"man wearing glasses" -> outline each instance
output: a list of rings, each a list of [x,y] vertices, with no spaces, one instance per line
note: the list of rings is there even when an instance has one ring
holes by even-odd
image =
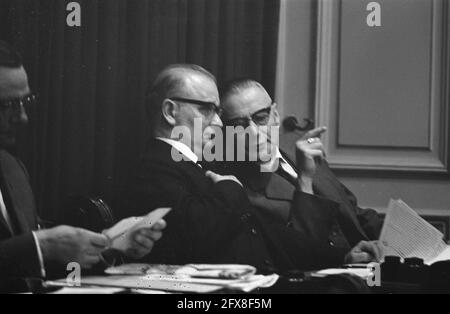
[[[341,264],[347,251],[312,241],[304,234],[276,221],[266,219],[250,204],[246,191],[235,176],[227,175],[222,176],[205,169],[199,162],[203,148],[211,142],[216,130],[221,127],[219,95],[214,76],[200,66],[189,64],[168,65],[157,77],[147,94],[146,106],[152,129],[152,135],[127,191],[120,194],[128,211],[133,207],[134,212],[127,212],[126,216],[146,214],[151,208],[168,206],[174,208],[166,217],[168,225],[163,238],[156,245],[150,257],[151,262],[174,264],[201,263],[226,263],[255,265],[260,271],[285,271],[299,269],[317,269]],[[183,137],[176,130],[181,128],[190,131],[190,134],[202,132],[203,137],[189,136],[188,132],[182,132]],[[182,154],[184,158],[176,159],[177,152]],[[311,202],[305,206],[317,206]]]
[[[261,84],[251,79],[240,79],[229,82],[221,91],[222,117],[225,126],[241,126],[252,135],[246,142],[246,150],[248,159],[258,146],[256,162],[241,162],[225,163],[222,171],[236,175],[245,186],[251,202],[259,211],[295,229],[312,234],[314,239],[320,243],[326,242],[332,247],[338,247],[349,250],[354,247],[349,256],[354,262],[369,262],[375,260],[379,253],[376,243],[367,241],[377,239],[383,222],[373,210],[365,210],[358,207],[355,196],[337,180],[327,165],[324,151],[320,136],[327,128],[318,128],[307,133],[296,144],[296,156],[289,156],[279,149],[279,137],[271,138],[270,128],[279,128],[280,120],[276,105]],[[304,206],[311,202],[321,202],[322,206]]]
[[[0,292],[21,292],[29,290],[24,279],[44,279],[52,270],[64,273],[68,263],[77,262],[84,269],[88,269],[101,262],[105,251],[111,252],[109,240],[105,235],[67,226],[61,226],[50,229],[39,229],[34,199],[26,170],[23,164],[7,151],[15,145],[17,128],[29,121],[25,108],[35,102],[36,96],[31,93],[28,83],[28,78],[19,55],[14,48],[4,42],[0,41]],[[165,226],[165,221],[160,221],[152,228],[146,228],[140,232],[136,232],[126,241],[125,250],[121,253],[130,258],[140,258],[150,253],[154,242],[161,237],[161,231]]]

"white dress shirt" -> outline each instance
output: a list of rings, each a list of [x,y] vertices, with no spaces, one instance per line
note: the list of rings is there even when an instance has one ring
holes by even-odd
[[[9,229],[12,234],[13,232],[13,227],[11,219],[5,205],[3,197],[1,190],[0,191],[0,211],[2,215],[2,216],[6,222],[7,226]]]
[[[280,167],[295,180],[299,179],[298,178],[298,174],[294,169],[283,157],[278,147],[276,151],[275,157],[270,160],[269,162],[262,164],[261,165],[261,171],[266,172],[276,172],[278,168],[279,167]]]
[[[46,273],[43,256],[39,241],[35,232],[32,232],[33,237],[36,245],[37,252],[40,265],[40,270],[42,278],[44,278],[46,277]]]
[[[163,141],[170,145],[181,153],[187,158],[196,164],[197,164],[199,158],[198,157],[188,146],[181,142],[176,140],[165,138],[160,137],[156,137],[156,139]]]

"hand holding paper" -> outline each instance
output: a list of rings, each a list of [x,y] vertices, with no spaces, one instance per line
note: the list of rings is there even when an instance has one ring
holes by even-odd
[[[418,214],[402,201],[398,200],[391,200],[380,237],[380,243],[382,247],[383,257],[389,255],[399,256],[403,259],[409,257],[418,257],[423,259],[426,264],[431,264],[441,260],[448,260],[450,257],[450,249],[443,240],[443,234],[422,218]]]
[[[139,259],[150,253],[156,240],[157,242],[162,236],[162,230],[166,227],[166,223],[162,218],[172,209],[168,208],[160,208],[153,211],[146,216],[142,217],[131,217],[121,221],[111,228],[102,232],[110,239],[111,243],[110,248],[119,251],[132,258]]]

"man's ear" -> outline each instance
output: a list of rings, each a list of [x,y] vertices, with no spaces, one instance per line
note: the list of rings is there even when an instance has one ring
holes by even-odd
[[[161,107],[162,115],[163,118],[169,125],[174,126],[176,125],[177,119],[176,117],[178,112],[178,105],[174,102],[169,99],[164,99]]]

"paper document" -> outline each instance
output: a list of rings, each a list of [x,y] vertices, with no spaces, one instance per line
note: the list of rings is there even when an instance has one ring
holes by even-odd
[[[127,275],[105,276],[83,277],[81,282],[82,288],[91,287],[111,287],[133,289],[171,292],[194,293],[210,293],[225,289],[235,291],[250,292],[258,288],[265,288],[270,287],[276,283],[279,278],[277,274],[267,275],[254,275],[241,279],[230,279],[197,278],[186,276],[164,275],[156,275],[134,276]],[[66,284],[66,278],[55,282],[47,282],[47,286],[62,286]]]
[[[430,265],[431,265],[437,262],[442,261],[450,260],[450,247],[448,244],[443,251],[436,257],[432,259],[431,259],[426,263]]]
[[[159,208],[154,210],[147,215],[143,217],[131,217],[123,220],[118,223],[111,228],[103,232],[112,242],[111,247],[117,249],[125,249],[127,246],[126,242],[128,237],[135,232],[141,229],[146,228],[150,228],[157,222],[170,212],[171,208]]]
[[[112,267],[105,270],[105,273],[113,276],[98,278],[84,278],[82,284],[90,284],[120,286],[126,286],[131,288],[148,289],[152,289],[176,292],[194,292],[199,293],[216,291],[222,289],[249,292],[257,288],[263,288],[273,286],[277,281],[279,276],[275,274],[267,276],[260,275],[256,275],[256,268],[249,265],[227,264],[198,264],[176,265],[154,264],[127,264],[119,266]]]
[[[443,240],[443,234],[429,223],[422,218],[412,209],[401,200],[391,200],[381,233],[380,238],[380,244],[382,248],[383,257],[391,255],[398,256],[402,258],[415,257],[423,259],[425,263],[430,264],[442,260],[449,259],[448,247]]]
[[[220,285],[211,285],[195,283],[178,282],[156,279],[143,276],[95,276],[91,277],[83,277],[81,283],[83,287],[95,286],[96,287],[112,287],[145,290],[155,290],[171,292],[196,293],[211,293],[219,290],[224,287]],[[60,280],[60,282],[64,282],[65,280]]]
[[[116,288],[94,287],[63,287],[63,288],[54,292],[48,293],[51,294],[113,294],[122,293],[126,292],[126,289],[122,288]],[[57,286],[57,283],[53,285],[54,286]]]
[[[236,279],[242,279],[246,277],[254,275],[256,272],[256,268],[252,266],[248,265],[224,264],[226,265],[216,264],[199,264],[177,265],[153,264],[125,264],[123,265],[111,267],[105,270],[105,274],[114,275],[169,275],[186,276],[204,278]]]
[[[330,275],[340,275],[344,274],[353,275],[361,278],[365,280],[365,279],[370,278],[368,277],[372,275],[372,271],[370,268],[366,267],[367,268],[353,268],[349,269],[343,268],[335,268],[325,269],[315,272],[314,272],[310,275],[313,277],[320,277],[318,278],[326,277]]]

